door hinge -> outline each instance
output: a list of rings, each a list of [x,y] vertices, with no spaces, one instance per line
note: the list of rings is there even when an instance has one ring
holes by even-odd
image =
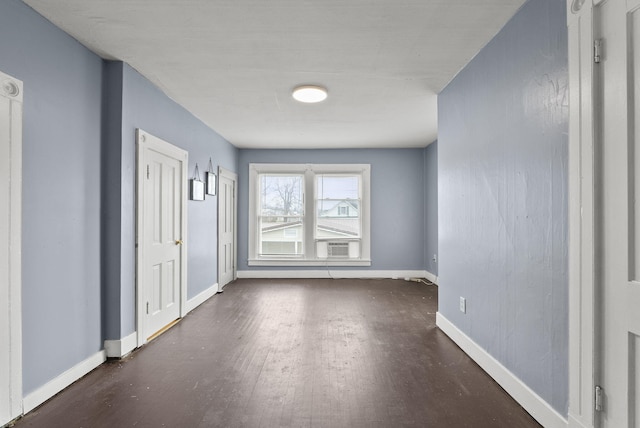
[[[598,64],[601,62],[602,48],[602,41],[601,39],[598,39],[594,40],[594,63]]]
[[[146,302],[146,314],[149,314],[149,302]]]
[[[147,165],[146,170],[147,179],[151,178],[150,177],[150,169],[149,165]]]
[[[595,389],[595,410],[598,411],[603,411],[603,407],[604,405],[603,401],[604,397],[604,391],[602,387],[600,386],[596,386]]]

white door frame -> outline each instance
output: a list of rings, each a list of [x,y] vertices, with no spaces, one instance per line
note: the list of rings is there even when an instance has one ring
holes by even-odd
[[[9,195],[2,195],[9,198],[9,219],[3,219],[1,227],[8,237],[8,241],[0,243],[7,248],[8,282],[0,281],[1,310],[8,314],[9,325],[6,331],[3,325],[0,333],[9,343],[9,359],[8,363],[10,376],[8,386],[8,420],[0,420],[0,426],[20,416],[23,412],[22,381],[22,305],[21,300],[22,278],[21,272],[22,244],[21,238],[22,218],[22,131],[23,101],[23,83],[8,75],[0,72],[0,96],[10,100],[10,109],[11,123],[8,143],[10,155],[8,161],[9,169]],[[0,141],[4,145],[8,141]],[[4,301],[4,295],[9,297]]]
[[[233,212],[234,212],[233,251],[234,262],[233,263],[233,280],[237,279],[237,200],[237,181],[238,177],[237,174],[222,167],[218,167],[218,183],[220,183],[221,178],[224,177],[234,182]],[[220,259],[222,250],[221,241],[218,236],[218,279],[219,289],[221,291],[223,287],[220,278]],[[218,235],[221,227],[221,220],[222,205],[220,202],[220,193],[218,190]]]
[[[145,154],[146,150],[151,149],[178,160],[182,163],[181,173],[182,189],[182,197],[180,201],[182,238],[181,253],[180,316],[184,317],[187,312],[187,208],[187,186],[188,152],[156,137],[138,128],[136,132],[137,154],[137,171],[136,178],[137,182],[136,205],[136,321],[137,347],[144,345],[151,332],[146,332],[145,319],[145,313],[146,291],[143,286],[145,282],[144,271],[143,237],[145,216],[143,215],[144,197],[144,182],[146,171],[146,163]]]
[[[599,355],[597,347],[600,321],[597,296],[600,291],[598,280],[600,261],[598,251],[602,244],[599,239],[598,224],[602,211],[599,200],[599,188],[603,185],[599,172],[599,163],[597,132],[601,101],[598,97],[598,66],[595,62],[595,7],[602,0],[567,0],[569,55],[570,110],[569,121],[569,365],[569,411],[568,420],[570,428],[595,427],[597,416],[595,409],[595,390],[598,373]]]

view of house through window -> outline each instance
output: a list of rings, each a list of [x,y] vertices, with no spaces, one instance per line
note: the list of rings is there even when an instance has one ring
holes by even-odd
[[[324,165],[310,164],[250,164],[250,194],[249,215],[250,221],[249,264],[264,265],[349,265],[370,266],[369,216],[368,212],[370,192],[369,188],[370,166],[365,164]]]
[[[260,174],[260,214],[259,218],[260,244],[260,255],[279,255],[294,256],[303,254],[304,200],[304,175],[282,175]]]
[[[316,175],[316,205],[317,209],[316,220],[316,239],[360,238],[361,228],[359,211],[360,203],[360,177],[356,175]]]

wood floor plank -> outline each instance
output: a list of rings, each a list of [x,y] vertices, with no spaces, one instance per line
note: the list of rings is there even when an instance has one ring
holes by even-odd
[[[437,287],[411,282],[388,280],[239,280],[195,310],[169,331],[121,361],[109,361],[16,423],[16,427],[277,427],[314,428],[367,427],[526,428],[539,426],[532,418],[442,332],[434,325],[437,306]]]

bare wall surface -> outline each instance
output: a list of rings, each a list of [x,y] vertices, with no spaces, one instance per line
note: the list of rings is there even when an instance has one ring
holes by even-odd
[[[101,110],[102,60],[18,0],[2,0],[0,4],[0,69],[24,82],[23,165],[23,371],[24,395],[28,394],[71,367],[102,349],[100,269],[101,245],[100,227],[101,217]]]
[[[440,312],[563,415],[567,415],[568,395],[568,248],[567,177],[568,91],[566,5],[556,0],[536,0],[528,2],[503,29],[446,88],[439,96],[438,185]],[[467,314],[459,312],[460,296],[467,298]]]
[[[119,62],[105,62],[18,0],[0,1],[0,70],[24,81],[23,202],[23,328],[24,395],[30,393],[101,350],[105,339],[119,339],[135,331],[135,128],[141,128],[190,152],[189,176],[197,162],[204,173],[210,157],[215,168],[219,165],[237,171],[237,149],[169,98],[130,67]],[[193,297],[217,282],[217,198],[208,196],[206,202],[188,202],[188,298]]]
[[[424,171],[424,226],[425,230],[424,249],[425,256],[424,265],[426,270],[436,276],[438,275],[437,255],[438,251],[438,146],[437,141],[424,148],[424,163],[423,167]],[[437,260],[433,260],[435,254]]]
[[[120,307],[121,293],[121,260],[120,256],[122,240],[121,232],[121,170],[122,148],[121,140],[122,130],[122,91],[123,63],[116,61],[103,61],[103,91],[102,156],[101,160],[103,173],[102,190],[102,222],[101,226],[102,244],[102,291],[103,337],[107,339],[116,339],[121,337],[119,311],[112,309]]]
[[[349,269],[394,270],[423,270],[424,248],[423,242],[424,234],[423,175],[423,160],[422,149],[352,149],[348,150],[241,150],[239,160],[238,239],[238,270],[291,270],[318,269],[318,267],[247,267],[248,245],[248,209],[249,187],[248,179],[250,163],[310,163],[327,164],[366,163],[371,164],[371,254],[372,262],[371,267],[341,268],[332,266],[331,270]]]
[[[121,338],[135,331],[135,166],[136,156],[135,129],[140,128],[164,140],[189,152],[188,178],[193,178],[196,162],[203,180],[210,158],[216,172],[218,165],[236,172],[238,150],[194,116],[169,98],[161,91],[128,65],[123,65],[122,152],[122,168],[121,221],[122,225],[121,266]],[[192,298],[217,282],[217,196],[206,196],[205,201],[189,201],[187,205],[188,215],[187,252],[188,286],[187,290],[188,298]]]

